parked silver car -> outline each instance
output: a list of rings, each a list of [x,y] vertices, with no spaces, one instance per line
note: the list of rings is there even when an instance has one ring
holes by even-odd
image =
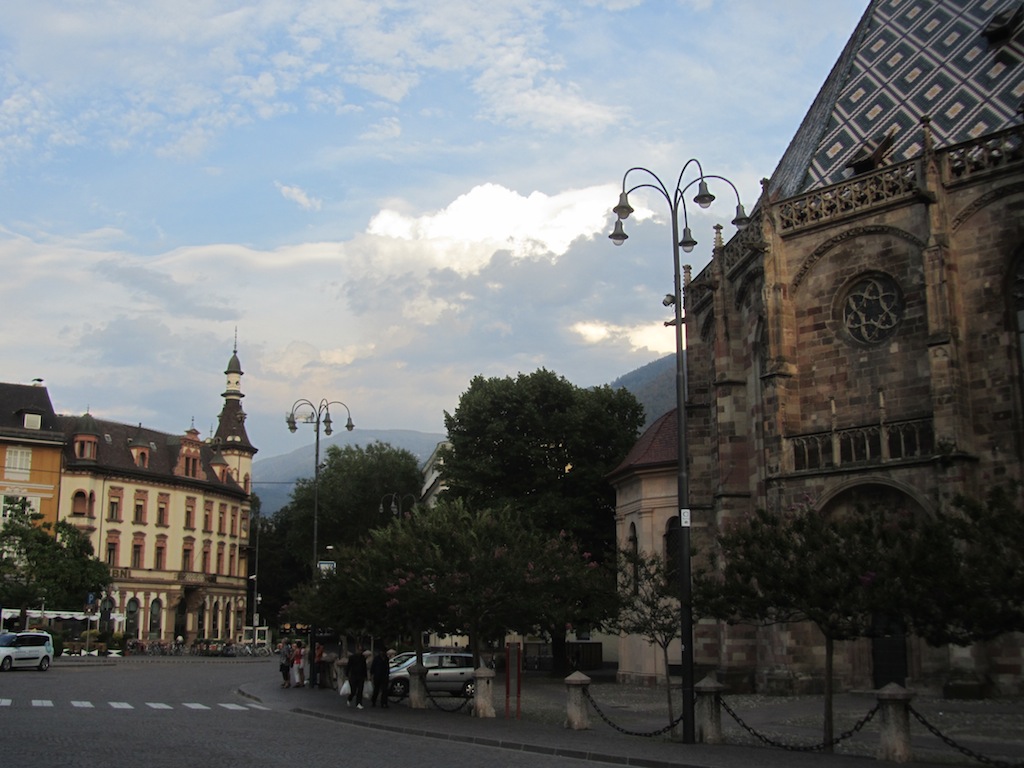
[[[471,654],[459,653],[431,652],[423,654],[423,662],[426,669],[425,684],[429,693],[443,692],[458,696],[471,697],[475,694],[475,684],[473,658]],[[410,667],[416,663],[415,654],[413,657],[390,669],[389,694],[392,698],[403,698],[408,695],[410,686]]]
[[[43,631],[27,631],[25,632],[0,634],[0,670],[8,671],[14,668],[33,667],[45,672],[50,666],[54,651],[51,634]]]

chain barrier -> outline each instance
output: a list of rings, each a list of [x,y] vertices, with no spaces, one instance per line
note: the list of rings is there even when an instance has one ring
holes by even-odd
[[[604,722],[614,729],[624,734],[633,736],[650,737],[661,735],[671,730],[683,720],[682,714],[668,725],[658,730],[647,732],[634,731],[626,729],[612,722],[604,713],[590,694],[588,685],[581,688],[584,696]]]
[[[453,713],[458,712],[465,708],[473,699],[473,697],[463,697],[455,707],[448,707],[441,704],[439,702],[432,693],[428,690],[427,695],[434,707],[444,712]],[[446,696],[445,699],[449,701],[451,697]]]
[[[972,750],[957,743],[951,738],[943,734],[934,726],[927,721],[922,714],[915,710],[912,706],[908,705],[909,712],[933,735],[941,740],[948,746],[958,751],[962,754],[979,762],[999,768],[1024,768],[1024,762],[1013,763],[1006,761],[995,760]]]
[[[790,751],[805,752],[811,752],[824,751],[827,747],[832,747],[853,736],[861,730],[866,724],[872,720],[879,710],[877,703],[860,721],[858,721],[853,727],[834,738],[829,742],[824,742],[814,745],[795,745],[778,742],[756,731],[739,717],[723,698],[719,700],[724,710],[745,730],[763,743],[775,747]]]

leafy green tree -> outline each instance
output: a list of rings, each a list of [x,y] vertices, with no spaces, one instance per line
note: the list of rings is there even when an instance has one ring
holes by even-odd
[[[388,511],[381,512],[382,500],[389,494],[397,493],[400,497],[409,494],[418,500],[422,482],[418,459],[410,452],[376,440],[365,448],[359,445],[329,446],[319,474],[318,544],[323,550],[328,545],[336,546],[357,541],[369,530],[388,523]],[[311,558],[315,486],[313,477],[297,482],[282,518],[287,520],[287,535],[290,551],[301,560]]]
[[[606,477],[623,459],[634,443],[643,419],[643,408],[627,390],[607,387],[581,389],[546,369],[516,377],[494,378],[474,377],[453,414],[444,414],[450,448],[443,452],[442,475],[450,497],[463,499],[472,510],[511,508],[523,521],[554,538],[566,531],[597,562],[615,557],[615,494]],[[577,615],[540,617],[549,623],[543,628],[551,635],[556,674],[565,673],[565,624],[595,620],[587,605],[607,604],[609,594],[614,594],[614,582],[608,579],[605,598],[594,601],[590,595],[578,594],[567,603],[577,607]]]
[[[675,721],[674,710],[670,681],[668,648],[673,641],[681,636],[681,621],[678,584],[664,558],[657,554],[630,551],[624,549],[619,552],[617,587],[619,606],[618,613],[607,622],[608,627],[624,634],[639,635],[652,645],[657,645],[662,651],[669,720],[670,725]]]
[[[33,512],[26,500],[21,499],[14,502],[5,502],[6,521],[0,531],[0,604],[25,610],[43,600],[55,609],[82,609],[89,593],[98,593],[107,588],[111,581],[108,567],[94,558],[93,548],[87,536],[68,521],[59,521],[54,525],[39,523],[41,516]]]
[[[512,508],[474,512],[460,500],[444,501],[370,532],[366,543],[342,549],[337,575],[322,580],[320,593],[326,597],[328,615],[355,634],[420,636],[425,631],[469,634],[478,659],[481,642],[502,637],[510,628],[532,633],[538,626],[581,614],[578,595],[605,592],[600,583],[602,575],[593,560],[567,535],[553,537],[524,523]]]
[[[694,577],[695,600],[708,606],[710,614],[734,623],[756,622],[765,624],[811,621],[825,638],[825,690],[824,741],[830,751],[833,738],[833,663],[835,642],[873,636],[876,615],[900,616],[906,603],[906,586],[919,564],[908,559],[907,535],[914,523],[909,515],[860,510],[855,514],[834,520],[815,510],[806,508],[780,513],[761,510],[719,534],[718,543],[722,566],[716,577],[699,570]]]
[[[927,578],[921,579],[908,597],[906,612],[913,631],[935,645],[948,643],[963,645],[992,639],[1004,633],[1024,631],[1024,521],[1017,487],[995,486],[982,501],[958,495],[951,511],[943,515],[924,531],[918,531],[915,543],[931,560],[923,566]],[[914,558],[920,563],[921,554]]]
[[[544,368],[530,374],[501,378],[474,377],[453,414],[444,414],[450,448],[444,452],[442,473],[450,495],[464,499],[473,509],[494,508],[509,505],[531,519],[539,528],[551,531],[570,530],[593,552],[604,554],[614,551],[614,491],[605,478],[633,446],[643,419],[642,407],[628,390],[606,387],[582,389]]]

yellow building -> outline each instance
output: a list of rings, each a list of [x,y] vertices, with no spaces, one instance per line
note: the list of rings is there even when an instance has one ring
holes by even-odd
[[[0,458],[3,462],[3,473],[0,479],[0,492],[5,506],[23,499],[27,500],[33,512],[42,514],[41,523],[55,523],[58,516],[58,497],[60,485],[61,452],[64,444],[64,436],[53,409],[47,390],[41,384],[25,385],[0,383]]]
[[[124,613],[124,635],[147,641],[171,641],[180,635],[188,644],[198,638],[240,640],[247,610],[252,456],[257,452],[247,437],[241,399],[241,368],[236,351],[229,360],[224,403],[214,438],[203,441],[194,426],[179,435],[97,419],[90,415],[56,417],[66,438],[59,515],[89,534],[97,556],[111,567],[112,588],[100,601],[101,622],[104,614]]]

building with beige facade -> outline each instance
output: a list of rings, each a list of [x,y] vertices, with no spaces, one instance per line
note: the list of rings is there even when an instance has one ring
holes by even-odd
[[[235,351],[226,369],[227,384],[215,434],[206,440],[193,425],[179,435],[98,419],[89,414],[57,417],[65,439],[63,477],[60,490],[60,515],[88,533],[97,556],[107,563],[113,576],[111,589],[99,602],[100,614],[123,613],[125,636],[148,641],[171,641],[180,636],[190,643],[198,638],[240,640],[247,613],[252,458],[257,451],[246,435],[241,385],[242,369]]]
[[[710,264],[695,276],[685,271],[685,321],[689,377],[686,409],[692,544],[701,558],[721,525],[761,508],[779,510],[806,504],[826,515],[847,513],[864,504],[928,516],[949,508],[957,493],[980,499],[992,485],[1024,481],[1024,77],[1024,6],[1015,0],[873,0],[772,175],[766,180],[750,226],[727,242],[716,236]],[[843,688],[876,688],[892,680],[926,692],[961,685],[986,693],[1024,693],[1024,641],[1016,634],[967,648],[931,647],[891,623],[880,625],[877,638],[837,644],[836,681]],[[821,689],[822,637],[808,624],[752,629],[701,622],[695,630],[696,677],[713,670],[734,689],[796,691]],[[675,480],[678,437],[674,413],[655,422],[616,473],[619,544],[666,552],[678,521]],[[620,679],[654,680],[663,672],[658,651],[637,638],[624,638],[620,650]]]

